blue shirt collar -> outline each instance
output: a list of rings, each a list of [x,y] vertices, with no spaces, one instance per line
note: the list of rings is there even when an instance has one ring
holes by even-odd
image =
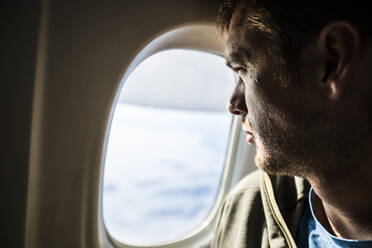
[[[321,235],[324,235],[328,237],[334,243],[339,247],[352,248],[371,248],[372,246],[372,240],[364,241],[348,239],[340,238],[333,235],[326,230],[318,220],[314,212],[312,198],[313,200],[313,193],[315,196],[315,193],[311,187],[309,194],[308,200],[309,202],[309,206],[311,213],[312,217],[315,221],[315,225]]]

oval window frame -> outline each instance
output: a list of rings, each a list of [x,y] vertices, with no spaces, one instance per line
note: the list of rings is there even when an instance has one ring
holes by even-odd
[[[196,50],[220,56],[223,56],[224,45],[222,40],[217,37],[215,24],[209,23],[200,23],[179,26],[164,32],[148,42],[136,54],[131,62],[124,69],[119,79],[112,104],[106,131],[101,161],[101,171],[99,188],[98,227],[98,234],[100,243],[102,247],[115,248],[143,248],[147,247],[156,248],[165,248],[198,247],[202,247],[208,244],[213,237],[217,219],[217,214],[224,197],[240,177],[233,169],[236,163],[241,160],[242,149],[245,149],[245,145],[240,145],[244,139],[240,128],[241,118],[237,117],[233,117],[230,131],[229,139],[227,143],[227,150],[219,187],[215,202],[209,213],[202,223],[192,231],[175,240],[154,245],[131,245],[120,242],[110,235],[104,223],[102,206],[103,198],[103,176],[108,140],[115,108],[118,102],[120,93],[124,84],[128,77],[140,63],[149,57],[159,52],[171,49],[183,49]]]

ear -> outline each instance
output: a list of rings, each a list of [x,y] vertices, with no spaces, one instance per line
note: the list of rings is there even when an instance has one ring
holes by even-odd
[[[357,27],[355,27],[352,23],[345,21],[335,21],[324,26],[320,34],[318,42],[319,47],[322,52],[324,61],[322,74],[322,80],[326,85],[329,90],[329,98],[335,100],[340,98],[351,72],[355,59],[359,52],[361,45],[361,36]]]

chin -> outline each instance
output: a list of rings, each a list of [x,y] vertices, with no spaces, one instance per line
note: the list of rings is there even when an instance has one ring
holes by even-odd
[[[257,154],[256,153],[255,161],[256,167],[261,170],[269,174],[273,175],[278,174],[278,170],[277,169],[273,170],[272,166],[270,166],[271,162],[270,164],[269,161],[263,157]]]
[[[293,163],[292,163],[282,155],[277,154],[273,152],[273,153],[270,152],[265,149],[262,149],[265,147],[257,147],[257,150],[255,158],[255,163],[258,169],[262,170],[271,175],[280,175],[293,176],[297,175],[296,171],[298,170]]]
[[[257,147],[256,151],[255,160],[256,167],[259,169],[267,172],[266,168],[268,167],[268,161],[270,160],[269,157],[270,157],[268,153],[263,151],[262,147]]]

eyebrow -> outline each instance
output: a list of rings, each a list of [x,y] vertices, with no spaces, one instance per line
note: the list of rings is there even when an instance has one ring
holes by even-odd
[[[230,56],[226,57],[226,61],[225,63],[229,68],[233,69],[237,67],[242,67],[246,65],[246,61],[242,55],[237,54],[233,56]]]
[[[233,69],[237,67],[245,67],[247,64],[249,56],[250,57],[247,50],[245,49],[239,49],[230,54],[226,57],[226,66],[227,66]]]

